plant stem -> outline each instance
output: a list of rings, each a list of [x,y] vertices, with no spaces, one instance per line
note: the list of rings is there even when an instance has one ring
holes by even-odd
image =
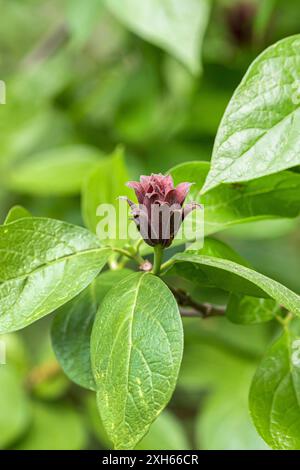
[[[283,319],[282,317],[278,315],[275,317],[278,322],[279,322],[286,330],[290,322],[294,317],[294,316],[291,312],[287,312],[289,313]]]
[[[123,256],[127,257],[136,261],[139,263],[143,263],[144,261],[144,259],[137,253],[132,253],[129,251],[121,248],[113,247],[112,250],[117,253]]]
[[[144,240],[142,239],[144,238],[140,238],[137,242],[135,246],[135,250],[138,255],[140,247],[141,246]]]
[[[216,316],[225,316],[225,307],[221,306],[215,306],[211,304],[207,303],[199,303],[192,299],[188,293],[180,289],[175,289],[169,286],[169,287],[176,299],[180,307],[181,316],[188,317],[199,317],[206,318]]]
[[[174,264],[174,259],[170,258],[170,259],[161,265],[161,272],[164,272],[165,271]]]
[[[160,273],[163,256],[163,249],[162,245],[155,245],[154,248],[154,263],[152,273],[156,275],[159,275]]]
[[[223,307],[214,306],[210,304],[207,303],[199,304],[199,305],[197,309],[195,309],[180,307],[180,313],[182,317],[193,317],[208,318],[218,316],[224,316],[225,314],[225,308]]]
[[[136,253],[133,257],[134,260],[140,265],[142,265],[145,261],[143,257],[138,253]]]

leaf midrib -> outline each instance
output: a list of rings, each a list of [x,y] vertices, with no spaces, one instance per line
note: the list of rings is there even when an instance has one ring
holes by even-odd
[[[132,329],[134,317],[134,313],[137,305],[139,293],[142,281],[147,273],[143,273],[140,277],[136,286],[136,292],[134,297],[133,304],[132,308],[130,312],[128,322],[129,320],[129,335],[130,345],[128,361],[127,363],[126,384],[127,395],[126,400],[124,404],[124,409],[123,422],[127,424],[126,417],[126,412],[128,399],[129,389],[129,374],[131,359],[132,352],[133,346]]]
[[[70,259],[86,255],[87,254],[109,251],[109,248],[101,247],[98,248],[85,250],[84,250],[67,255],[63,256],[64,257],[57,258],[47,263],[45,263],[38,267],[27,273],[22,274],[22,275],[9,278],[2,281],[0,281],[0,287],[7,282],[16,281],[24,279],[41,271],[53,265],[66,261],[70,260]]]

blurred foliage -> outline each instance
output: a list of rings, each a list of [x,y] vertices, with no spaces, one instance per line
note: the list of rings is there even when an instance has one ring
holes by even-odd
[[[16,203],[22,205],[34,215],[52,217],[81,224],[79,192],[85,175],[104,165],[103,159],[121,143],[125,147],[126,159],[132,179],[141,173],[163,172],[177,164],[193,160],[209,160],[217,128],[228,101],[251,61],[268,45],[286,36],[299,32],[300,19],[299,0],[211,0],[211,11],[203,21],[203,48],[196,53],[203,72],[194,75],[173,56],[159,48],[130,31],[111,13],[104,0],[0,0],[2,15],[0,33],[0,78],[6,83],[6,104],[0,106],[0,200],[1,222],[5,220],[9,208]],[[185,353],[178,387],[168,409],[153,426],[138,448],[260,449],[264,447],[248,417],[246,390],[262,352],[275,334],[274,324],[247,327],[232,325],[222,319],[210,320],[186,320]],[[0,448],[31,449],[76,449],[109,447],[91,393],[71,384],[59,367],[49,344],[49,319],[45,319],[19,333],[1,337],[7,348],[7,365],[0,365]],[[223,232],[221,238],[228,241],[260,271],[300,292],[299,262],[300,252],[300,220],[275,220],[236,227]],[[209,289],[197,294],[206,300],[220,302],[222,293]],[[107,178],[115,176],[107,168]]]

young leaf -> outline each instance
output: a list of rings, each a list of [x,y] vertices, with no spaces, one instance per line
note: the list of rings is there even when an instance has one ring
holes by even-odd
[[[95,383],[91,369],[90,352],[90,338],[95,317],[95,315],[107,292],[117,283],[133,271],[126,269],[114,271],[107,271],[99,276],[78,296],[60,308],[54,319],[51,333],[53,349],[61,366],[68,377],[77,384],[88,389],[95,390]]]
[[[76,194],[80,192],[83,180],[86,176],[102,157],[102,153],[97,149],[91,147],[79,145],[73,145],[51,149],[35,155],[13,166],[9,172],[6,180],[6,184],[9,189],[18,192],[40,196],[51,195],[69,195]]]
[[[222,184],[205,194],[200,196],[200,192],[211,165],[207,162],[192,162],[179,165],[171,169],[170,172],[174,179],[175,184],[185,181],[190,181],[194,182],[187,199],[199,202],[204,206],[205,235],[214,233],[234,225],[261,219],[276,217],[296,217],[300,211],[300,175],[289,171],[284,171],[277,174],[267,176],[241,184],[234,184],[230,185]]]
[[[280,306],[273,299],[257,298],[248,296],[244,296],[241,294],[231,294],[226,309],[226,315],[229,320],[234,323],[249,325],[269,321],[275,318],[280,312]]]
[[[147,432],[151,424],[158,416],[170,399],[176,383],[182,356],[183,344],[183,335],[181,319],[176,301],[166,285],[158,278],[148,273],[134,273],[112,288],[105,298],[97,314],[92,334],[91,345],[92,366],[97,389],[97,401],[102,420],[107,433],[116,449],[133,449]]]
[[[13,206],[9,211],[5,219],[4,224],[7,224],[15,221],[21,218],[31,217],[31,215],[29,211],[23,207],[19,205],[15,205],[17,206]]]
[[[192,281],[196,284],[203,285],[210,287],[219,287],[230,292],[242,293],[250,296],[272,298],[288,310],[300,316],[300,296],[290,290],[278,282],[267,277],[247,267],[227,259],[223,259],[218,257],[202,255],[201,252],[190,252],[186,252],[177,254],[173,257],[174,265],[171,272]]]
[[[114,15],[131,30],[145,39],[162,48],[171,54],[184,64],[193,73],[198,73],[200,68],[200,59],[201,45],[208,20],[210,7],[210,0],[186,0],[183,2],[180,0],[142,0],[125,0],[121,3],[117,0],[105,0],[107,6]]]
[[[277,172],[300,164],[300,138],[299,134],[300,112],[299,106],[300,58],[300,34],[282,40],[267,49],[252,64],[233,96],[226,110],[217,134],[212,157],[212,166],[202,191],[203,193],[223,182],[233,182],[246,181]]]
[[[250,391],[249,401],[250,411],[255,425],[258,431],[266,442],[274,449],[295,450],[300,450],[300,399],[299,386],[300,382],[299,353],[299,349],[300,339],[296,339],[290,332],[285,331],[282,335],[271,347],[266,354],[255,374]]]
[[[125,164],[124,157],[124,153],[122,149],[118,148],[110,157],[103,159],[89,175],[84,182],[82,194],[82,208],[83,218],[87,227],[101,238],[110,243],[124,245],[127,241],[126,236],[120,240],[118,239],[119,227],[119,196],[124,196],[132,197],[132,192],[125,185],[129,178]],[[110,227],[105,228],[115,228],[116,232],[111,238],[102,231],[97,231],[97,225],[100,220],[99,213],[97,216],[97,209],[100,204],[109,204],[116,210],[116,216],[109,220]],[[127,221],[126,211],[121,220]],[[127,205],[123,200],[125,209],[127,210]]]
[[[0,332],[4,333],[22,328],[28,325],[56,309],[81,292],[96,276],[105,264],[111,253],[110,249],[102,247],[96,237],[83,228],[52,219],[30,217],[18,220],[14,222],[0,227]]]

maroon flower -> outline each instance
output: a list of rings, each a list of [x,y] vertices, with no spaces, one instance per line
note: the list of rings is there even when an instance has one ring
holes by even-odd
[[[165,247],[170,246],[184,219],[192,210],[200,206],[196,203],[192,203],[188,204],[183,207],[184,202],[189,191],[191,183],[180,183],[176,188],[170,175],[165,176],[161,174],[153,174],[150,176],[140,176],[140,182],[130,181],[126,185],[134,190],[138,200],[138,205],[126,198],[129,205],[130,205],[133,218],[143,238],[151,247],[159,244]]]

